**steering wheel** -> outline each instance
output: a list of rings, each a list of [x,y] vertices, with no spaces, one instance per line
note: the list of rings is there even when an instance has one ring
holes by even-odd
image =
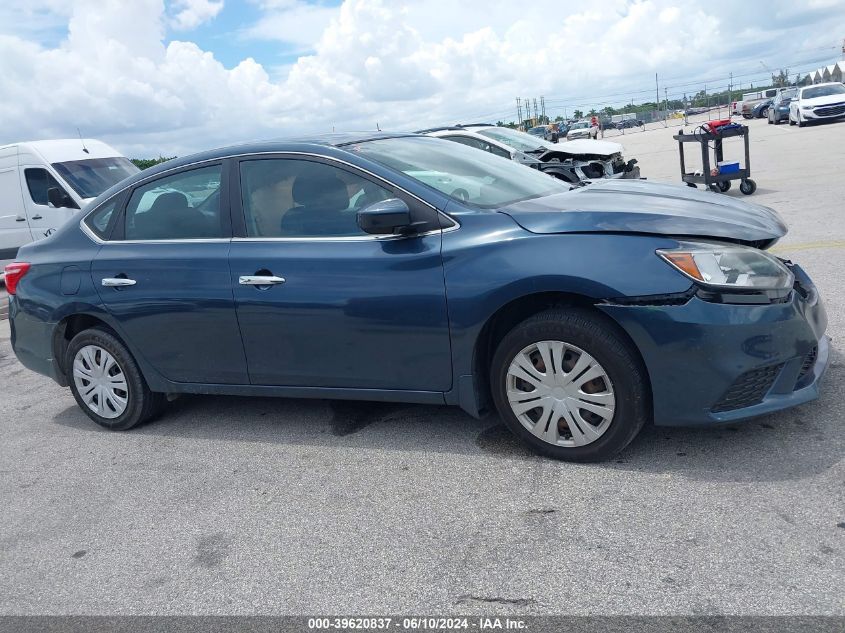
[[[450,196],[465,202],[469,200],[469,193],[465,189],[461,188],[457,188],[451,192]]]

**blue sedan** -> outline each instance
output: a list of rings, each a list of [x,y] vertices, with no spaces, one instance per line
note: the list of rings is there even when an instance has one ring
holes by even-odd
[[[576,188],[515,163],[454,143],[417,135],[361,134],[230,147],[174,160],[135,175],[108,190],[51,237],[21,248],[18,261],[6,268],[13,347],[22,364],[70,388],[81,410],[102,427],[122,431],[159,415],[173,394],[189,393],[355,399],[455,405],[478,417],[494,407],[508,427],[538,452],[561,460],[605,460],[624,448],[648,421],[661,425],[711,425],[759,415],[813,400],[828,362],[825,311],[814,285],[800,267],[765,251],[787,231],[777,214],[766,207],[673,185],[611,179]]]

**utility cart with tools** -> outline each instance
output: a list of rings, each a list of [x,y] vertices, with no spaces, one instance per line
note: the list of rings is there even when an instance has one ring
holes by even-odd
[[[737,124],[715,125],[714,121],[696,128],[693,133],[687,134],[681,132],[672,137],[678,141],[682,181],[693,187],[702,184],[717,192],[725,192],[730,190],[732,180],[740,180],[739,190],[746,195],[754,194],[757,185],[750,177],[749,137],[747,126]],[[744,163],[724,161],[723,152],[723,139],[741,136],[744,140]],[[687,172],[685,162],[684,143],[698,143],[701,149],[702,172]],[[713,158],[711,165],[711,149]]]

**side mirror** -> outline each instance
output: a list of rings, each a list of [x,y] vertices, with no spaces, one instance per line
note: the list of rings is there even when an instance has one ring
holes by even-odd
[[[412,232],[413,228],[410,209],[404,201],[398,198],[392,198],[374,203],[358,211],[357,216],[357,222],[360,228],[367,233],[378,235],[387,235],[408,232]]]
[[[53,207],[58,208],[78,208],[78,206],[66,192],[57,187],[52,187],[47,190],[48,200]]]

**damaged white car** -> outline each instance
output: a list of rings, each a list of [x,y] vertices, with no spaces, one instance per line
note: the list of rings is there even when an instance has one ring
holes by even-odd
[[[636,159],[624,160],[622,145],[613,142],[585,139],[556,143],[551,143],[532,135],[509,128],[486,124],[470,124],[420,130],[419,133],[460,143],[516,161],[573,184],[604,178],[640,178],[640,171]]]

